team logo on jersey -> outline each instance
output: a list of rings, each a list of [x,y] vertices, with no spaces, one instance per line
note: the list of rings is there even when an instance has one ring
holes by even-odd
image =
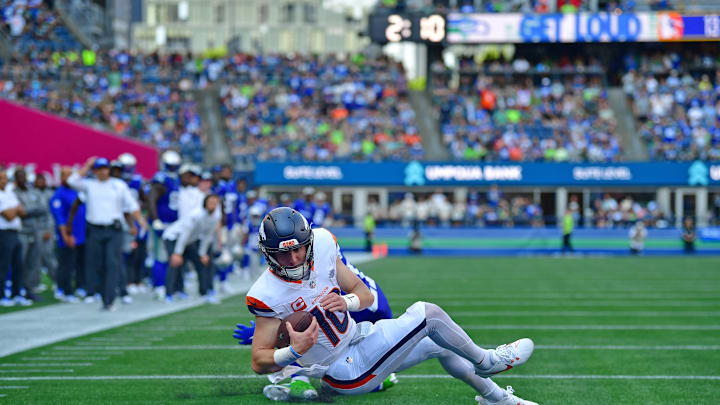
[[[352,357],[348,357],[347,356],[346,361],[348,364],[352,364],[353,363],[353,359]]]
[[[288,248],[294,246],[299,245],[299,243],[296,239],[293,239],[289,240],[280,242],[280,248]]]
[[[329,275],[330,279],[334,279],[335,277],[335,269],[331,269]]]
[[[301,296],[298,299],[291,304],[291,306],[294,312],[301,311],[307,308],[307,305]]]

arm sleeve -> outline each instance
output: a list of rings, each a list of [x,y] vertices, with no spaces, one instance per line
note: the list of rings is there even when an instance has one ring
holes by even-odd
[[[87,192],[87,182],[85,179],[81,178],[79,174],[75,172],[68,178],[67,183],[73,188],[79,191]]]
[[[199,252],[200,256],[208,254],[208,251],[211,244],[215,235],[215,231],[217,227],[217,223],[213,222],[213,227],[207,227],[206,232],[200,236],[201,243],[200,241]]]
[[[195,224],[197,220],[197,216],[189,216],[180,220],[179,232],[178,236],[176,240],[175,248],[173,253],[182,255],[187,244],[195,227]]]
[[[55,221],[56,226],[61,226],[67,224],[67,216],[62,207],[62,200],[58,196],[54,196],[50,201],[49,205],[51,213]]]

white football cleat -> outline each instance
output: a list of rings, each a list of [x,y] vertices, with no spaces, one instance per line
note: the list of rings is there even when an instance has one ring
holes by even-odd
[[[533,352],[534,348],[534,344],[532,340],[528,338],[523,338],[511,343],[502,345],[493,350],[489,350],[490,360],[494,363],[488,368],[481,368],[480,364],[475,364],[475,371],[476,375],[486,378],[505,371],[523,364],[529,359]]]
[[[524,400],[514,395],[514,391],[511,386],[507,386],[504,397],[499,401],[495,402],[491,402],[479,396],[474,397],[478,401],[478,405],[538,405],[537,403],[530,401]]]

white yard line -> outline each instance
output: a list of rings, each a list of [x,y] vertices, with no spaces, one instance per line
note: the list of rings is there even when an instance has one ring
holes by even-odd
[[[36,361],[40,360],[49,361],[70,361],[74,360],[85,361],[98,361],[107,360],[111,357],[97,357],[77,356],[69,357],[65,356],[55,357],[50,356],[46,357],[22,357],[21,360],[26,361]]]
[[[0,386],[0,389],[27,389],[30,387],[26,386]]]
[[[536,345],[534,349],[545,350],[686,350],[709,351],[713,351],[720,350],[720,345]]]
[[[640,300],[644,299],[651,300],[666,300],[670,299],[691,300],[718,300],[719,291],[693,292],[689,292],[682,294],[668,292],[668,293],[653,292],[613,291],[606,292],[568,292],[548,293],[526,292],[514,292],[515,296],[525,299],[584,299],[607,300],[627,299],[630,300]],[[481,298],[507,298],[507,294],[501,293],[485,292],[479,293],[475,291],[464,292],[460,291],[455,294],[447,294],[426,292],[415,294],[392,294],[392,299],[405,300],[410,300],[420,298],[428,300],[433,299],[455,299],[459,296],[467,295],[478,296]]]
[[[501,307],[505,308],[522,307],[562,307],[566,308],[579,307],[684,307],[699,307],[703,308],[716,307],[713,309],[720,309],[720,300],[710,301],[680,301],[672,299],[664,301],[660,300],[648,301],[625,301],[611,300],[605,301],[591,300],[580,300],[574,301],[562,300],[557,300],[525,301],[521,299],[515,299],[512,301],[508,301],[500,299],[496,300],[484,300],[466,299],[468,300],[450,301],[441,301],[435,302],[443,308],[452,307],[474,308],[477,307]],[[391,306],[400,303],[404,306],[408,306],[418,300],[398,300],[390,297]],[[424,302],[429,300],[422,299]]]
[[[536,345],[535,350],[690,350],[707,351],[720,350],[720,345]],[[188,350],[250,350],[252,346],[244,345],[177,345],[167,346],[160,345],[156,346],[126,346],[118,347],[110,346],[110,350],[117,348],[127,351],[140,351],[179,350],[187,351]],[[479,343],[478,345],[482,347],[496,347],[498,343],[491,344]],[[74,351],[83,352],[83,348],[75,348]]]
[[[76,366],[81,367],[91,366],[94,364],[86,362],[84,363],[0,363],[0,368],[9,367],[72,367]]]
[[[0,373],[74,373],[74,369],[16,369],[14,370],[0,370]]]
[[[138,351],[147,350],[223,350],[250,350],[252,346],[244,345],[167,345],[169,346],[160,345],[154,346],[142,345],[140,346],[107,346],[108,350]],[[62,350],[82,352],[84,351],[84,347],[80,346],[76,347],[70,346],[65,348]],[[97,347],[93,347],[93,349],[97,349]]]
[[[470,330],[685,330],[702,331],[700,330],[711,331],[720,330],[720,325],[525,325],[514,324],[512,325],[462,325],[463,329]]]
[[[520,316],[543,317],[720,317],[720,311],[539,311],[525,310],[511,311],[500,310],[496,311],[449,311],[450,316],[466,316]]]
[[[114,376],[42,376],[20,377],[0,377],[0,381],[86,381],[109,380],[234,380],[266,379],[266,376],[251,375],[136,375]],[[503,379],[518,379],[585,380],[708,380],[713,381],[720,380],[720,376],[706,375],[553,375],[527,375],[510,374],[496,376],[492,378]],[[404,374],[400,373],[399,379],[452,379],[452,376],[444,374]]]

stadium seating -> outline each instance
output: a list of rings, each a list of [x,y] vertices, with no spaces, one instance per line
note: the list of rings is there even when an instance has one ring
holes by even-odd
[[[31,52],[79,50],[81,46],[62,23],[57,13],[49,8],[42,0],[0,0],[0,29],[6,30],[12,39],[15,50],[23,55]]]
[[[697,159],[720,160],[720,81],[719,64],[717,53],[706,54],[673,52],[655,53],[648,52],[635,58],[627,58],[626,63],[627,70],[621,80],[625,92],[632,101],[640,137],[646,142],[649,157],[654,160],[692,160]]]
[[[602,79],[602,71],[595,62],[563,61],[554,65],[539,63],[531,65],[527,60],[518,58],[511,63],[492,62],[476,63],[471,60],[461,60],[459,89],[449,89],[447,85],[449,79],[440,66],[433,66],[433,101],[438,110],[443,140],[453,158],[459,160],[526,161],[615,161],[621,153],[619,142],[614,134],[615,122],[614,114],[608,103]]]
[[[414,121],[416,115],[407,100],[407,85],[401,66],[384,58],[372,59],[357,58],[349,61],[341,61],[334,58],[320,59],[309,57],[256,56],[238,55],[227,60],[219,78],[222,111],[235,158],[241,161],[257,159],[324,161],[335,159],[346,160],[399,160],[422,159],[424,152]]]
[[[195,85],[195,65],[178,55],[133,55],[120,51],[98,52],[86,50],[79,52],[75,51],[55,52],[47,49],[30,55],[20,55],[0,63],[0,97],[16,101],[26,105],[66,117],[156,145],[162,150],[170,148],[179,150],[185,157],[197,162],[202,160],[202,137],[200,117],[191,91]]]

